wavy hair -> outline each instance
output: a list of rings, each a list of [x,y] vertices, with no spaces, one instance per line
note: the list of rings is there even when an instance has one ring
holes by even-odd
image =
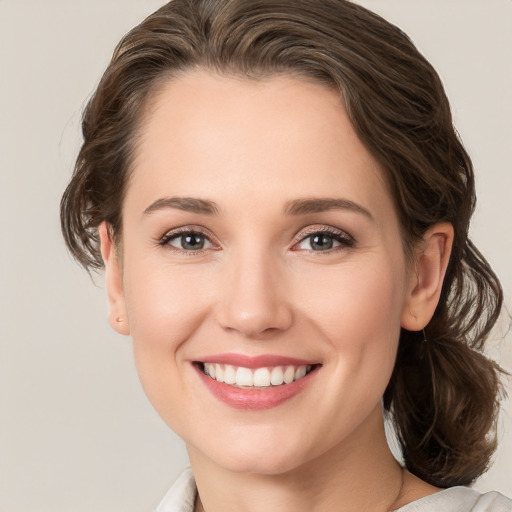
[[[99,269],[103,266],[98,242],[97,225],[106,220],[116,241],[120,241],[122,206],[139,127],[148,98],[164,82],[189,69],[201,67],[225,74],[258,79],[282,73],[306,77],[338,91],[358,136],[380,164],[389,183],[400,220],[406,253],[432,224],[445,221],[454,225],[454,244],[438,307],[425,331],[427,343],[419,333],[402,330],[394,371],[384,396],[384,405],[394,422],[407,469],[424,480],[440,487],[468,484],[486,470],[496,446],[495,430],[501,387],[499,366],[483,354],[484,343],[500,312],[503,297],[499,281],[486,261],[468,238],[469,221],[475,206],[474,176],[471,161],[454,128],[448,101],[438,74],[401,30],[365,8],[345,0],[172,0],[123,37],[84,113],[82,126],[84,139],[71,181],[61,200],[61,220],[64,237],[72,254],[86,269]]]

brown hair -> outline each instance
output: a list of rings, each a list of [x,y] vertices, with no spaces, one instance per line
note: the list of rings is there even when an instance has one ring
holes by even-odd
[[[98,244],[97,225],[106,220],[117,242],[121,234],[121,211],[139,124],[147,98],[161,82],[195,66],[256,79],[282,72],[300,75],[338,89],[357,134],[385,171],[398,210],[406,249],[410,249],[431,224],[443,221],[451,222],[455,231],[454,245],[439,304],[424,334],[402,331],[394,372],[384,395],[384,405],[393,418],[407,469],[430,483],[444,487],[469,483],[485,471],[496,446],[495,426],[500,394],[500,367],[482,354],[484,343],[499,314],[503,297],[498,279],[468,237],[469,221],[475,205],[474,176],[470,160],[453,127],[449,105],[438,75],[401,30],[366,9],[345,0],[172,0],[127,34],[119,44],[83,116],[83,142],[72,179],[61,201],[61,218],[64,237],[74,257],[89,270],[103,267]]]

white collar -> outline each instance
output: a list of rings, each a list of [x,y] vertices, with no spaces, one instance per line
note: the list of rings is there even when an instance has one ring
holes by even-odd
[[[441,510],[448,512],[512,512],[512,501],[497,492],[480,493],[467,487],[452,487],[420,499],[397,510],[394,512],[437,512]],[[197,493],[197,489],[191,468],[186,468],[172,486],[154,512],[193,512]]]
[[[155,510],[155,512],[193,512],[197,490],[196,484],[192,472],[191,468],[186,468],[166,494],[163,499]]]

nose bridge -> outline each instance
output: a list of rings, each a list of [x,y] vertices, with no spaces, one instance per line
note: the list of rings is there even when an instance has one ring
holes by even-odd
[[[262,247],[255,248],[253,243],[234,251],[227,264],[229,268],[223,288],[224,292],[219,314],[219,321],[223,328],[237,331],[245,336],[252,337],[278,330],[283,330],[290,326],[292,318],[291,311],[287,303],[283,287],[283,274],[279,259],[270,249]]]

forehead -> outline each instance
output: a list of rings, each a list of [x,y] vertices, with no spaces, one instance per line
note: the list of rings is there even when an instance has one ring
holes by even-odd
[[[222,76],[203,70],[196,70],[172,79],[162,85],[151,97],[141,123],[130,185],[127,192],[127,203],[138,203],[139,209],[159,195],[188,196],[216,199],[211,195],[228,199],[244,194],[248,202],[273,197],[276,203],[304,196],[332,196],[334,192],[350,195],[353,201],[377,203],[390,200],[379,165],[358,138],[349,120],[338,92],[316,83],[292,76],[275,76],[259,80]]]

